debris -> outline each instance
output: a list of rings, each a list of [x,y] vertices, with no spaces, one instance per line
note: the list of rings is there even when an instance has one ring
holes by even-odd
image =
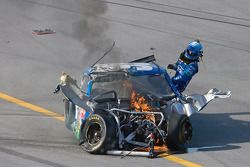
[[[50,34],[54,34],[57,32],[53,31],[55,30],[49,29],[40,30],[42,29],[38,30],[33,30],[32,34],[35,35],[43,35]]]

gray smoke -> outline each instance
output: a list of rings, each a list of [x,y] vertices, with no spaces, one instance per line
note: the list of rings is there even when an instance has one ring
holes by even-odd
[[[86,53],[84,57],[85,62],[86,61],[86,57],[90,64],[91,63],[93,62],[103,55],[103,53],[109,49],[112,45],[113,41],[106,33],[109,27],[109,26],[108,22],[103,19],[102,17],[106,12],[108,8],[107,9],[107,4],[102,1],[98,0],[77,0],[73,1],[76,3],[77,10],[81,12],[82,16],[81,20],[77,21],[78,22],[73,23],[73,37],[78,40],[82,42],[85,49],[86,49]],[[115,48],[110,52],[110,54],[106,56],[105,61],[106,62],[118,62],[119,60],[120,51],[117,47],[113,47]]]

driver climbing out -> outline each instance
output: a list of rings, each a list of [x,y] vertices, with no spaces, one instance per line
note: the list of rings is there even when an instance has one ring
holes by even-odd
[[[174,64],[169,64],[167,68],[170,69],[174,70],[176,71],[175,75],[171,79],[173,83],[179,92],[183,92],[192,78],[197,72],[198,74],[198,63],[201,57],[202,60],[203,52],[203,47],[199,40],[197,40],[188,44],[187,48],[181,53],[179,58],[177,62]]]

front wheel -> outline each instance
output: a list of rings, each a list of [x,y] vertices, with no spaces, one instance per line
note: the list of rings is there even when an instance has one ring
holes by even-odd
[[[106,151],[115,147],[117,143],[116,130],[116,126],[115,122],[111,116],[109,116],[101,114],[92,114],[87,120],[83,128],[82,133],[82,141],[83,139],[82,145],[85,151],[89,152],[90,153],[105,153]]]
[[[168,130],[167,145],[170,150],[181,150],[185,149],[185,146],[186,142],[191,140],[192,136],[192,126],[189,117],[188,117],[185,115],[180,115],[176,113],[173,113],[170,117],[168,128]]]

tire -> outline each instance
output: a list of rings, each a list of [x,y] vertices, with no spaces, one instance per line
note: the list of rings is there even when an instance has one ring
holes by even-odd
[[[169,123],[168,126],[168,132],[167,143],[166,141],[167,147],[171,150],[183,150],[187,149],[185,147],[186,142],[191,140],[192,136],[192,126],[189,117],[188,117],[185,115],[180,115],[176,113],[173,113],[170,117]]]
[[[95,154],[102,154],[106,152],[108,150],[115,148],[117,144],[116,128],[116,124],[114,120],[111,116],[109,116],[102,114],[92,114],[87,120],[83,128],[81,136],[82,140],[83,140],[82,145],[85,151]]]
[[[72,130],[72,123],[74,122],[75,118],[75,105],[71,102],[69,100],[65,99],[64,104],[65,102],[65,108],[64,112],[65,122],[66,127],[70,130]]]

